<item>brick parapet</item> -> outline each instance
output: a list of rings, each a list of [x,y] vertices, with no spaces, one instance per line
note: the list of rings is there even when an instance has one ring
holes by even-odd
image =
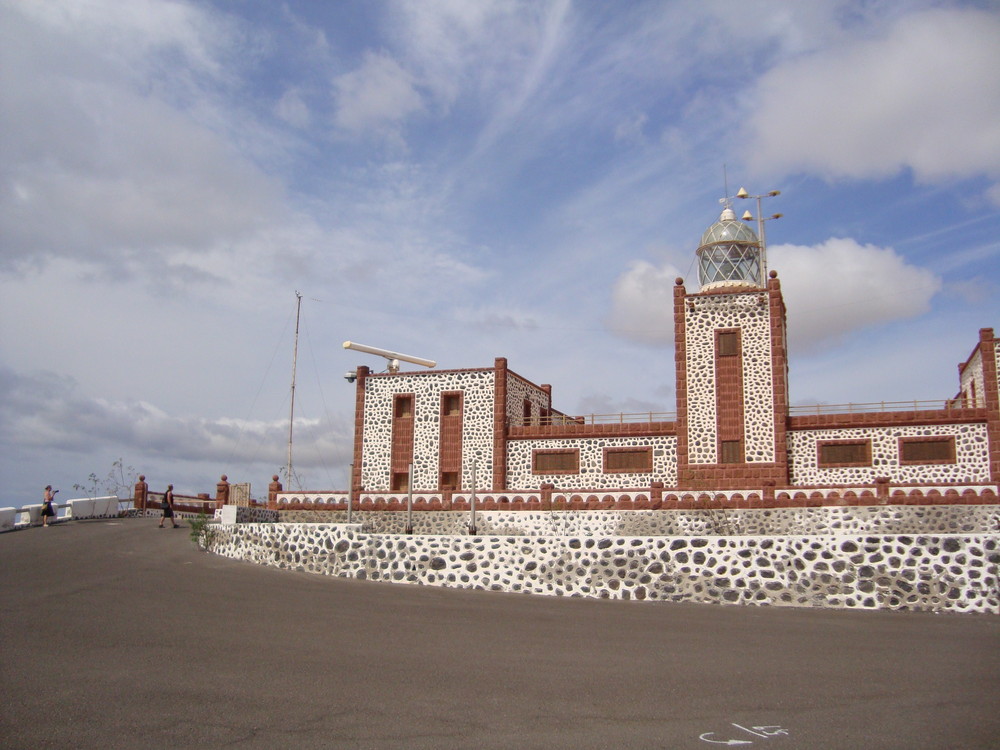
[[[989,409],[957,407],[952,409],[930,410],[918,410],[891,412],[871,412],[803,415],[788,417],[787,430],[836,429],[892,427],[903,425],[932,425],[980,423],[989,421]]]
[[[585,424],[574,423],[554,425],[532,425],[522,426],[512,425],[508,427],[507,436],[510,440],[519,439],[629,437],[644,437],[673,436],[678,433],[677,422],[633,422],[629,423]]]

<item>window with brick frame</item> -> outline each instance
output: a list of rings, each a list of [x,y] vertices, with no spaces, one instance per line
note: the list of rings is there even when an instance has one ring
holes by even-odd
[[[604,473],[652,473],[652,449],[648,447],[623,447],[621,448],[604,448]]]
[[[441,396],[441,412],[442,416],[461,416],[462,401],[460,393],[443,393]]]
[[[956,462],[955,440],[954,436],[927,437],[899,438],[899,452],[901,464],[940,464]]]
[[[821,441],[817,444],[817,464],[819,468],[824,468],[858,466],[871,466],[871,440],[866,440]]]
[[[409,472],[393,472],[391,478],[391,484],[390,491],[395,492],[405,492],[409,491]]]
[[[739,335],[738,331],[717,331],[716,345],[718,356],[737,356],[739,353]]]
[[[449,490],[454,491],[460,489],[459,482],[459,472],[442,472],[440,476],[440,490]]]
[[[743,460],[741,440],[724,440],[719,442],[719,463],[726,464],[742,463]]]
[[[537,474],[574,474],[579,473],[579,451],[575,449],[562,449],[558,450],[535,450],[532,459],[532,473]]]
[[[396,394],[394,401],[394,414],[395,418],[406,418],[413,417],[413,394]]]

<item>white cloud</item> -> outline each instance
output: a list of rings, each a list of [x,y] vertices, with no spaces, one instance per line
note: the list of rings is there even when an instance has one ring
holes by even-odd
[[[769,173],[814,172],[830,177],[884,178],[910,168],[918,180],[927,182],[981,175],[1000,176],[1000,14],[972,10],[940,9],[906,15],[878,38],[855,38],[780,65],[761,77],[749,100],[755,109],[747,124],[753,135],[749,148],[751,169]]]
[[[410,116],[423,110],[424,106],[414,78],[388,53],[365,52],[361,66],[356,70],[336,77],[334,81],[337,107],[335,115],[336,127],[353,136],[360,136],[372,131],[393,140],[398,139],[401,125]]]
[[[930,271],[910,264],[892,249],[860,244],[851,239],[834,238],[816,246],[777,245],[768,247],[768,266],[779,271],[782,289],[788,311],[789,345],[794,352],[809,352],[865,328],[920,315],[928,311],[933,297],[941,288],[942,281]]]
[[[834,238],[816,246],[775,245],[768,248],[769,266],[779,271],[788,314],[790,348],[797,353],[808,352],[861,329],[919,315],[928,311],[933,297],[941,288],[941,280],[930,271],[912,265],[891,249],[859,244],[855,240]],[[614,283],[611,328],[624,338],[649,344],[669,344],[674,339],[672,298],[675,278],[681,274],[670,263],[659,268],[645,261],[636,261]],[[697,285],[692,285],[688,292],[697,291]]]
[[[658,268],[646,261],[635,261],[616,281],[613,290],[612,310],[610,320],[612,330],[630,340],[651,344],[670,344],[674,338],[673,291],[675,280],[682,274],[671,264]]]

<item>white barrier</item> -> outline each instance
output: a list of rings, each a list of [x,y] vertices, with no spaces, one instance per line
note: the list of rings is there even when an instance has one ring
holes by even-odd
[[[0,532],[13,530],[15,528],[18,512],[17,508],[9,507],[0,508]]]

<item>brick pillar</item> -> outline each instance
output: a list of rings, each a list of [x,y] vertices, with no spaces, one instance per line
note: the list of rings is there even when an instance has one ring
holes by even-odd
[[[775,493],[775,489],[776,483],[772,480],[766,480],[763,482],[762,499],[762,503],[763,507],[774,507]]]
[[[655,481],[651,483],[650,496],[651,503],[658,504],[656,503],[662,504],[664,483],[659,481]]]
[[[541,501],[543,504],[547,503],[551,504],[552,494],[555,486],[551,483],[543,483],[540,485]]]
[[[687,402],[685,306],[686,293],[683,278],[677,277],[673,290],[675,339],[676,406],[677,454],[677,489],[689,487],[691,479],[688,467]]]
[[[507,403],[507,359],[499,356],[495,361],[494,396],[494,408],[493,453],[491,487],[494,492],[505,491],[506,487],[506,468],[508,428],[506,407]]]
[[[227,480],[227,475],[223,474],[217,484],[216,499],[216,507],[221,508],[229,502],[229,484]]]
[[[365,386],[370,370],[367,366],[359,366],[356,371],[356,398],[353,461],[351,469],[351,483],[349,495],[349,502],[359,499],[363,490],[362,479],[363,446],[364,440]]]
[[[145,475],[139,475],[138,480],[135,485],[133,499],[133,507],[141,510],[145,510],[147,505],[148,485],[145,480]]]
[[[1000,483],[1000,371],[1000,339],[996,339],[993,328],[982,328],[980,332],[979,348],[982,364],[984,387],[984,398],[987,414],[987,425],[991,481]]]
[[[889,500],[889,483],[890,481],[888,477],[876,477],[875,481],[876,485],[876,497],[878,505],[887,505]]]
[[[277,509],[277,494],[282,491],[283,487],[280,481],[278,475],[273,475],[272,480],[268,487],[268,500],[267,505],[268,509],[274,510]]]

